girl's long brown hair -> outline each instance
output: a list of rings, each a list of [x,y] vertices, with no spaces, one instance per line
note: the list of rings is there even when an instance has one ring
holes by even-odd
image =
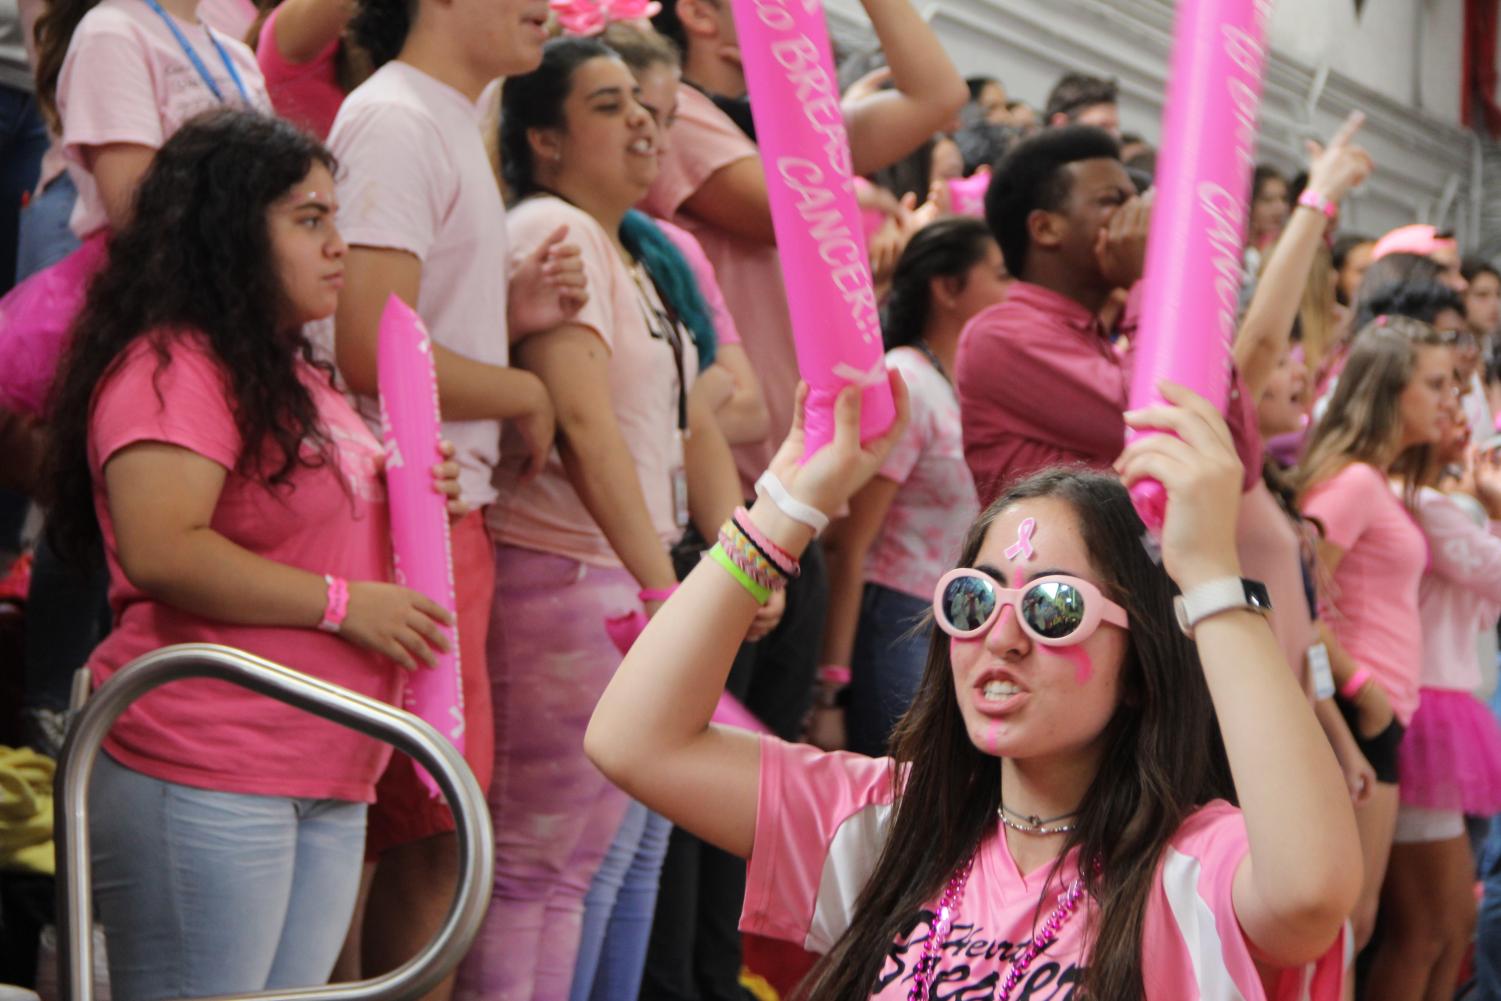
[[[100,0],[48,0],[45,9],[37,19],[34,28],[36,47],[36,96],[44,117],[55,132],[61,133],[61,123],[56,104],[56,91],[63,63],[74,33],[84,17]]]
[[[1081,865],[1088,892],[1091,947],[1080,996],[1095,1001],[1140,1001],[1145,995],[1141,950],[1145,909],[1163,851],[1186,817],[1197,807],[1216,798],[1233,799],[1233,786],[1217,722],[1195,649],[1177,626],[1171,606],[1175,586],[1143,546],[1145,530],[1120,482],[1108,476],[1073,468],[1040,473],[1014,486],[983,514],[966,537],[960,565],[973,566],[990,525],[1006,508],[1024,499],[1049,497],[1064,500],[1075,510],[1091,560],[1105,577],[1103,591],[1126,609],[1132,623],[1121,675],[1122,700],[1102,735],[1101,766],[1080,805],[1077,828],[1067,836],[1059,861],[1073,849],[1100,866]],[[870,996],[890,949],[986,837],[997,835],[1001,762],[973,746],[958,707],[946,635],[934,629],[923,679],[915,700],[893,737],[893,775],[900,775],[888,839],[857,905],[852,923],[810,975],[801,996],[809,1001],[849,1001]],[[1038,906],[1038,922],[1059,889],[1056,864]]]
[[[1412,377],[1419,347],[1448,345],[1443,335],[1425,322],[1402,316],[1385,316],[1373,321],[1357,334],[1328,406],[1311,433],[1306,454],[1290,478],[1290,484],[1300,497],[1353,462],[1367,463],[1403,480],[1403,503],[1412,508],[1435,449],[1429,445],[1415,445],[1394,455],[1402,433],[1400,398]]]

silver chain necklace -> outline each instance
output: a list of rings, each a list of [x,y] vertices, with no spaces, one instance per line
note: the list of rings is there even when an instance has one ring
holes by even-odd
[[[1011,810],[1002,802],[998,808],[997,813],[1000,822],[1006,827],[1021,833],[1036,835],[1044,835],[1063,834],[1073,831],[1077,825],[1073,823],[1062,824],[1056,823],[1077,815],[1077,810],[1048,818],[1043,818],[1036,815],[1024,815]]]

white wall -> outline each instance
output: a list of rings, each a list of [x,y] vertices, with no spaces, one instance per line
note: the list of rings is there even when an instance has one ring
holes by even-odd
[[[1415,220],[1442,222],[1457,229],[1463,242],[1475,243],[1479,211],[1469,195],[1475,170],[1475,145],[1458,126],[1462,6],[1459,0],[1369,0],[1357,25],[1351,0],[1279,0],[1272,24],[1273,55],[1268,68],[1262,118],[1261,157],[1290,170],[1301,164],[1303,138],[1330,134],[1352,109],[1364,110],[1370,120],[1361,138],[1378,163],[1377,175],[1346,207],[1346,228],[1376,233]],[[922,7],[962,72],[1000,76],[1013,95],[1040,107],[1057,76],[1072,69],[1117,77],[1121,86],[1123,128],[1154,138],[1158,133],[1172,29],[1172,4],[1167,0],[937,0]],[[869,44],[868,26],[857,0],[826,0],[832,30],[844,43]],[[1437,219],[1438,209],[1448,204],[1444,220]]]

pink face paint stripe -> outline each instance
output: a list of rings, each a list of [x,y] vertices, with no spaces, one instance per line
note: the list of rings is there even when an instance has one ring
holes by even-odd
[[[1034,551],[1030,541],[1035,530],[1036,520],[1030,517],[1023,520],[1018,527],[1017,541],[1005,550],[1004,554],[1008,559],[1015,560],[1019,558],[1029,560],[1034,557]]]
[[[1071,662],[1075,667],[1075,679],[1077,684],[1082,686],[1092,677],[1093,669],[1092,659],[1081,645],[1068,645],[1048,648],[1050,652]]]

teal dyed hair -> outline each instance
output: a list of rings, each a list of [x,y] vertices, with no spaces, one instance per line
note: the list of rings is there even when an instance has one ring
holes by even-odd
[[[627,212],[620,227],[620,237],[625,247],[646,269],[659,293],[692,335],[697,350],[700,372],[712,364],[717,352],[717,336],[711,315],[690,266],[680,250],[652,219],[640,211],[634,209]]]

